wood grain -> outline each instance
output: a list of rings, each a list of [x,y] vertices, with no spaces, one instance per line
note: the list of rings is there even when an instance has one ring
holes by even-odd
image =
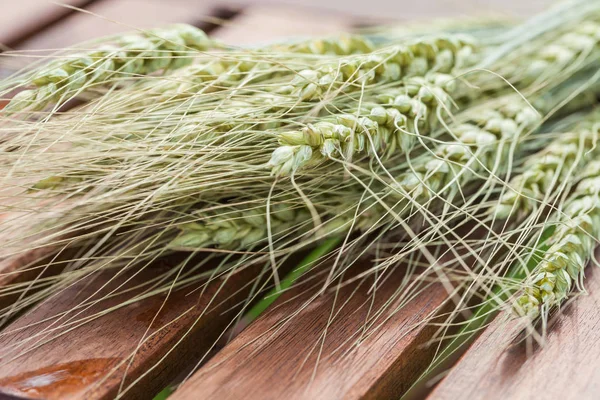
[[[307,37],[332,34],[349,30],[355,20],[341,13],[333,13],[314,8],[290,7],[275,4],[270,6],[262,5],[257,5],[249,7],[241,12],[233,21],[226,23],[226,29],[215,32],[215,36],[227,43],[239,45],[255,45],[268,43],[280,38]],[[279,32],[276,38],[271,31]]]
[[[427,400],[455,399],[460,398],[490,400],[499,399],[561,399],[566,400],[597,399],[600,393],[600,271],[591,265],[586,271],[587,276],[586,285],[589,295],[579,297],[565,308],[551,327],[543,347],[535,345],[529,355],[526,341],[519,340],[522,327],[518,321],[507,322],[507,315],[499,315],[474,343],[450,372],[431,394]]]
[[[42,34],[37,35],[19,44],[18,49],[29,50],[54,49],[64,48],[82,42],[99,37],[137,29],[146,29],[176,22],[184,22],[199,26],[203,23],[210,14],[213,5],[210,1],[182,0],[167,1],[153,0],[102,0],[86,8],[89,13],[77,12],[45,30]]]
[[[127,397],[144,399],[166,386],[181,370],[198,361],[230,322],[240,303],[249,294],[246,284],[258,271],[249,270],[235,275],[225,282],[220,280],[210,284],[204,290],[196,292],[186,289],[136,302],[103,315],[104,311],[135,298],[140,290],[132,291],[109,298],[104,297],[126,281],[125,289],[143,283],[158,272],[155,266],[132,279],[128,273],[111,280],[114,270],[86,279],[49,299],[19,319],[0,335],[0,392],[38,399],[110,399],[116,396],[123,381],[124,387],[143,374],[148,374],[127,393]],[[81,304],[90,304],[90,307],[76,308]]]
[[[430,287],[426,292],[400,307],[398,303],[385,304],[398,290],[405,271],[395,271],[377,288],[374,295],[368,291],[374,282],[369,279],[357,286],[353,284],[342,288],[336,297],[333,293],[312,298],[321,285],[307,282],[282,295],[267,312],[262,315],[204,366],[172,396],[173,400],[188,400],[200,398],[229,399],[272,399],[276,398],[297,399],[393,399],[399,397],[428,364],[433,354],[434,346],[424,347],[436,328],[420,323],[437,310],[447,298],[444,290],[437,286]],[[363,330],[367,321],[370,328]]]
[[[10,1],[10,4],[4,4],[0,13],[0,45],[7,46],[12,46],[16,44],[20,41],[72,13],[73,10],[45,0],[19,0],[17,1]],[[64,0],[60,3],[77,7],[82,7],[92,2],[89,0]]]

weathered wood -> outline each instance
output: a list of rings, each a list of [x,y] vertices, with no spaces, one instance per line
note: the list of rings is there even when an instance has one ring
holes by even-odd
[[[435,285],[399,308],[399,300],[386,305],[399,288],[405,271],[394,271],[373,293],[369,291],[374,281],[368,278],[357,288],[354,284],[343,287],[336,296],[332,293],[312,298],[322,283],[307,282],[282,295],[271,307],[204,366],[172,396],[173,400],[184,400],[201,398],[236,399],[240,398],[251,399],[280,398],[293,399],[354,399],[371,398],[375,399],[398,398],[430,362],[435,346],[423,346],[434,334],[435,328],[421,322],[435,314],[447,298],[445,290]]]
[[[522,324],[515,320],[509,321],[505,314],[499,315],[489,327],[485,330],[427,399],[431,400],[454,399],[460,398],[493,400],[494,399],[597,399],[600,392],[600,370],[598,366],[600,355],[600,274],[593,265],[586,270],[586,285],[589,295],[579,297],[565,308],[550,327],[544,346],[534,345],[529,349],[527,341],[523,341],[521,336]]]
[[[387,0],[354,1],[342,0],[295,0],[293,4],[319,8],[325,11],[340,13],[361,19],[411,21],[419,20],[429,22],[434,18],[448,18],[453,17],[458,18],[468,16],[496,16],[501,15],[513,18],[522,18],[542,11],[557,1],[551,0],[531,0],[527,1],[517,0],[454,1],[430,0],[397,0],[393,1]],[[254,4],[258,0],[231,0],[241,5]]]
[[[19,319],[0,335],[0,392],[40,399],[110,399],[116,396],[122,383],[124,388],[144,373],[144,378],[127,393],[127,397],[144,399],[163,388],[183,369],[200,358],[231,321],[237,305],[247,296],[249,288],[241,289],[257,273],[251,269],[233,276],[225,283],[220,279],[208,285],[206,289],[190,294],[191,289],[184,289],[165,296],[155,296],[133,303],[104,315],[104,311],[135,298],[139,290],[104,299],[106,295],[130,278],[130,273],[111,281],[114,271],[108,271],[99,276],[84,280],[42,303],[36,308]],[[129,281],[125,287],[131,287],[145,282],[157,273],[155,266]],[[92,307],[76,308],[85,301]]]
[[[73,10],[48,1],[32,0],[20,0],[16,1],[11,1],[10,4],[3,4],[2,11],[0,14],[0,45],[7,46],[12,46],[16,44],[20,41],[36,33],[42,29],[62,19],[73,12]],[[77,7],[82,7],[92,2],[89,0],[65,0],[60,3]]]
[[[315,9],[298,7],[294,8],[277,5],[255,5],[244,10],[233,21],[225,25],[227,29],[215,32],[215,36],[227,43],[239,45],[254,45],[268,43],[279,38],[308,37],[331,34],[350,29],[353,19],[343,15]],[[277,37],[272,36],[271,31],[279,32]]]
[[[19,44],[18,49],[35,50],[64,48],[75,44],[102,36],[140,29],[145,29],[175,22],[183,22],[201,26],[209,15],[213,7],[210,1],[199,2],[194,0],[177,0],[173,1],[147,0],[103,0],[93,4],[85,9],[90,13],[76,12],[41,33]]]

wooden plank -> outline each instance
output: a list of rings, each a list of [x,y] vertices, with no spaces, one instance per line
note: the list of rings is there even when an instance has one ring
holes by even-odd
[[[225,29],[215,32],[215,36],[227,43],[239,45],[252,45],[268,43],[276,39],[270,32],[275,30],[280,38],[287,38],[321,36],[346,31],[351,28],[353,19],[342,14],[329,12],[312,8],[293,8],[280,5],[256,5],[242,11],[233,23],[227,24]]]
[[[19,0],[17,1],[11,1],[10,5],[5,4],[0,15],[0,45],[7,46],[12,46],[20,41],[72,13],[73,10],[48,1],[40,0]],[[60,3],[78,7],[82,7],[92,2],[89,0],[64,0]]]
[[[49,270],[44,268],[46,262],[50,261],[49,255],[52,250],[48,247],[41,247],[36,249],[20,253],[20,254],[0,260],[0,310],[7,308],[17,300],[21,293],[13,291],[6,293],[2,289],[9,289],[20,283],[26,283],[39,278],[57,273],[56,268]]]
[[[324,12],[342,13],[352,18],[365,19],[365,18],[403,21],[430,21],[434,18],[446,18],[472,16],[504,16],[520,19],[543,11],[557,1],[553,0],[531,0],[527,1],[515,0],[485,0],[465,1],[421,0],[417,1],[411,0],[372,0],[368,1],[350,0],[288,0],[286,3],[319,8]],[[230,0],[242,6],[256,3],[256,0]],[[276,3],[272,0],[267,0],[266,3]]]
[[[586,271],[586,285],[589,295],[579,297],[565,308],[550,327],[544,346],[533,345],[533,349],[528,348],[527,342],[521,340],[522,325],[516,320],[508,321],[507,315],[499,315],[494,321],[480,336],[428,398],[434,400],[465,398],[486,400],[547,398],[562,399],[596,399],[600,391],[600,370],[598,362],[600,358],[600,273],[595,266],[590,266]]]
[[[146,29],[170,23],[183,22],[200,26],[210,13],[213,6],[210,1],[199,2],[194,0],[177,0],[173,1],[147,0],[105,0],[95,3],[85,9],[90,13],[78,12],[74,13],[60,22],[48,28],[41,34],[19,44],[18,49],[29,50],[54,49],[64,48],[85,41],[102,36],[138,29]]]
[[[247,270],[234,276],[222,287],[221,279],[209,285],[206,290],[190,294],[190,289],[177,291],[168,296],[155,296],[132,304],[90,321],[82,321],[114,306],[135,298],[136,292],[126,293],[97,302],[82,312],[74,307],[89,299],[86,304],[99,300],[125,281],[127,275],[113,281],[103,289],[115,271],[110,271],[94,279],[86,279],[45,302],[13,323],[0,337],[0,392],[32,398],[47,399],[108,399],[116,396],[122,383],[124,388],[136,378],[149,371],[147,375],[127,393],[128,398],[146,398],[166,386],[180,371],[199,359],[230,322],[236,311],[236,305],[247,296],[248,290],[240,290],[257,272]],[[129,282],[127,287],[143,283],[158,272],[155,266]],[[162,357],[167,358],[157,366]]]
[[[63,268],[59,266],[48,266],[48,262],[54,259],[59,262],[73,257],[72,251],[62,249],[51,243],[58,238],[54,238],[47,232],[43,234],[37,234],[15,243],[15,238],[21,237],[24,231],[32,232],[40,221],[32,217],[26,210],[30,207],[49,210],[45,217],[49,217],[54,213],[59,213],[67,204],[58,204],[57,200],[48,201],[47,199],[30,197],[28,202],[23,201],[23,194],[24,188],[29,187],[41,178],[31,175],[26,180],[20,179],[17,185],[0,187],[0,241],[4,244],[0,249],[0,309],[5,317],[0,320],[0,329],[6,322],[7,315],[3,312],[24,293],[15,289],[17,285],[53,275],[59,272]],[[27,294],[30,294],[36,290],[29,289]],[[56,254],[58,250],[62,254]]]
[[[404,270],[391,273],[375,291],[375,295],[369,292],[373,282],[370,278],[357,287],[353,284],[343,287],[337,295],[331,293],[314,298],[314,283],[307,282],[282,295],[267,312],[263,314],[204,366],[172,396],[172,400],[184,400],[201,398],[236,399],[240,398],[251,399],[280,398],[293,399],[376,399],[399,398],[430,362],[436,346],[423,346],[434,335],[435,327],[421,323],[438,310],[447,298],[446,291],[435,285],[427,289],[425,295],[420,295],[400,307],[398,301],[385,305],[396,293],[404,276]],[[363,330],[367,321],[370,329]],[[315,286],[320,289],[322,281]]]
[[[126,385],[153,366],[160,359],[168,354],[168,358],[149,374],[126,395],[133,398],[148,398],[149,394],[163,387],[181,370],[194,364],[209,348],[217,334],[221,333],[248,294],[246,284],[258,273],[255,269],[235,277],[223,290],[219,296],[234,295],[221,306],[197,321],[198,317],[211,299],[221,282],[210,285],[201,297],[184,296],[184,292],[175,292],[158,316],[159,322],[148,326],[162,304],[162,299],[150,298],[118,310],[70,330],[65,327],[46,336],[44,329],[49,327],[57,316],[72,309],[83,298],[107,282],[112,275],[108,274],[88,280],[45,301],[29,313],[19,318],[0,335],[0,391],[28,397],[53,399],[58,398],[95,399],[111,398],[117,393],[121,385],[127,363],[119,364],[135,351],[134,361],[127,369]],[[134,294],[130,293],[122,297],[104,300],[83,313],[78,318],[88,318],[95,313],[122,302]],[[11,360],[16,355],[12,349],[23,340],[35,340],[40,337],[45,339],[24,356]],[[258,25],[269,32],[264,37],[276,38],[288,31],[278,32],[278,24],[271,24],[264,17]],[[217,297],[212,304],[219,304],[223,298]],[[139,309],[145,318],[136,319]],[[144,281],[142,276],[129,285]],[[140,346],[140,339],[151,338]],[[182,339],[181,344],[174,348],[177,339]],[[235,37],[230,37],[231,41],[236,42]]]

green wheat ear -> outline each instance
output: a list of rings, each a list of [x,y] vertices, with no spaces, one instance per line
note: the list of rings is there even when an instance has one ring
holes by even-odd
[[[582,287],[583,271],[593,255],[593,251],[600,239],[600,161],[592,161],[585,166],[585,171],[582,178],[575,189],[568,198],[562,210],[556,214],[556,230],[548,240],[549,248],[542,257],[542,261],[534,270],[532,276],[525,285],[524,294],[515,301],[514,308],[518,314],[534,318],[561,304],[568,296],[576,282],[578,287]]]
[[[600,135],[600,125],[597,121],[599,115],[593,115],[586,121],[578,125],[573,133],[565,133],[551,143],[542,151],[530,157],[523,166],[524,172],[511,179],[507,192],[502,196],[493,212],[498,219],[505,219],[517,212],[519,219],[531,213],[546,197],[551,195],[551,191],[558,183],[562,182],[571,175],[579,176],[582,169],[587,168],[585,160],[592,160],[599,155],[600,150],[597,146]]]
[[[362,84],[372,84],[397,81],[402,78],[414,76],[424,76],[428,71],[449,72],[454,68],[463,68],[473,64],[473,56],[475,44],[475,39],[464,35],[445,36],[428,39],[421,39],[405,45],[395,45],[369,54],[353,56],[332,62],[323,66],[300,71],[288,87],[281,90],[296,95],[302,100],[319,100],[327,93],[332,93],[341,89],[345,91],[359,90]]]
[[[115,38],[94,50],[65,57],[50,63],[34,73],[31,77],[20,85],[35,87],[16,94],[4,109],[7,114],[27,110],[40,110],[61,99],[79,92],[93,84],[100,84],[121,75],[127,77],[150,74],[160,70],[180,68],[191,63],[195,52],[205,50],[215,45],[215,42],[208,38],[204,32],[194,27],[182,23],[170,27],[150,30],[140,34],[132,34]]]
[[[347,235],[330,275],[345,271],[364,255],[402,259],[402,268],[441,273],[424,277],[438,283],[458,284],[456,289],[483,287],[497,270],[484,256],[480,271],[465,264],[463,254],[450,254],[450,261],[436,264],[437,253],[424,264],[419,257],[405,257],[453,246],[457,242],[471,253],[489,254],[486,240],[457,238],[456,219],[480,222],[459,194],[469,194],[471,183],[501,181],[510,163],[503,158],[512,150],[519,155],[547,144],[551,138],[536,130],[553,108],[542,104],[538,115],[523,98],[535,103],[565,81],[562,76],[584,70],[585,64],[597,60],[596,45],[579,37],[580,51],[562,59],[560,51],[540,56],[559,65],[566,60],[574,61],[566,74],[556,74],[554,66],[538,80],[521,79],[515,87],[525,94],[512,94],[513,87],[484,92],[489,98],[470,96],[454,122],[437,115],[457,99],[451,76],[473,66],[481,52],[495,54],[496,48],[480,47],[446,34],[373,48],[360,39],[343,46],[330,41],[299,45],[297,52],[267,48],[247,52],[221,47],[222,53],[195,55],[212,44],[201,34],[178,27],[171,30],[122,38],[83,56],[74,65],[63,59],[22,79],[31,87],[15,99],[28,111],[60,102],[97,84],[110,82],[95,101],[63,115],[41,112],[42,119],[32,119],[26,113],[1,119],[8,133],[0,143],[6,163],[0,165],[4,177],[40,177],[35,192],[56,200],[61,194],[78,203],[54,219],[25,201],[16,205],[41,222],[50,221],[64,238],[52,233],[58,244],[70,247],[77,258],[60,265],[63,274],[41,282],[43,291],[30,295],[22,282],[14,290],[23,292],[23,299],[11,310],[0,310],[1,318],[63,288],[90,270],[143,268],[158,257],[177,251],[202,249],[211,263],[184,273],[183,282],[174,278],[175,268],[151,281],[153,293],[166,293],[234,272],[251,265],[262,265],[275,276],[283,259],[299,249],[314,244],[314,236],[305,239],[304,228],[328,235]],[[530,283],[537,302],[556,300],[573,285],[579,267],[574,263],[565,269],[571,283],[556,268]],[[553,28],[507,73],[512,79],[541,53],[535,52],[555,39]],[[599,225],[578,211],[590,202],[578,197],[567,210],[582,222],[570,227],[569,235]],[[590,247],[572,236],[561,242],[558,228],[552,237],[567,258]],[[599,182],[591,180],[577,188],[589,197]],[[399,286],[398,294],[409,299],[415,294],[408,286]],[[534,145],[526,145],[528,132],[536,131]],[[569,96],[555,95],[557,101],[572,104]],[[54,144],[69,144],[74,151],[54,148]],[[432,199],[453,211],[431,207]],[[401,210],[411,208],[411,214],[423,213],[423,221]],[[362,276],[383,271],[378,264]],[[491,199],[498,193],[491,189],[481,196]],[[498,240],[502,246],[511,245],[502,235]],[[195,64],[183,67],[193,54]],[[154,89],[156,97],[144,98]]]
[[[430,73],[423,77],[412,77],[400,82],[398,86],[391,89],[383,89],[377,92],[376,98],[368,103],[356,114],[336,114],[325,117],[320,121],[307,125],[300,130],[285,130],[276,133],[281,146],[274,151],[268,166],[272,168],[274,174],[287,174],[315,163],[333,158],[343,158],[352,159],[354,154],[359,155],[364,152],[371,154],[390,155],[396,152],[407,153],[413,148],[417,135],[426,135],[440,124],[440,116],[452,107],[452,93],[456,91],[458,85],[450,74]]]

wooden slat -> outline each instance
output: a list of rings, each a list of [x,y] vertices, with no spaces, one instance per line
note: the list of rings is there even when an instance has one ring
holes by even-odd
[[[425,295],[419,296],[400,307],[397,302],[384,307],[400,286],[405,271],[395,271],[372,293],[368,292],[374,282],[368,279],[357,288],[354,284],[342,288],[336,297],[332,292],[308,302],[315,290],[307,289],[315,284],[307,282],[282,295],[267,312],[262,315],[204,366],[172,396],[173,400],[188,400],[200,398],[233,399],[272,399],[276,398],[297,399],[388,399],[399,398],[430,362],[435,346],[423,346],[434,334],[435,328],[421,322],[435,313],[447,298],[445,290],[437,286],[428,287]],[[362,332],[367,320],[370,328]]]
[[[581,296],[565,308],[551,327],[543,348],[535,344],[532,351],[528,351],[527,341],[521,340],[522,324],[514,320],[507,322],[507,315],[499,315],[495,320],[479,337],[445,378],[430,395],[429,400],[455,399],[460,398],[493,400],[498,399],[597,399],[600,393],[600,370],[599,366],[600,354],[600,273],[595,266],[590,266],[586,271],[586,286],[590,296]]]
[[[213,6],[212,2],[208,1],[184,0],[167,1],[155,0],[102,0],[86,8],[91,14],[76,12],[38,35],[18,45],[18,49],[35,50],[64,48],[88,40],[102,36],[138,29],[145,29],[175,22],[182,22],[199,25],[207,18]]]
[[[392,19],[402,21],[413,21],[418,20],[429,21],[433,18],[448,18],[453,17],[503,15],[514,18],[523,18],[543,11],[557,1],[553,0],[469,0],[465,1],[453,0],[372,0],[368,1],[328,0],[296,0],[286,2],[298,5],[316,7],[329,12],[340,13],[360,19],[382,19],[387,20]],[[255,4],[257,0],[232,0],[241,5]],[[265,3],[276,3],[272,0],[266,0]]]
[[[220,308],[206,315],[195,324],[197,318],[211,299],[221,282],[210,285],[204,294],[198,297],[184,295],[185,291],[174,294],[158,317],[160,321],[155,323],[147,333],[148,326],[162,303],[161,299],[151,298],[108,314],[58,336],[56,331],[51,334],[54,339],[35,348],[24,356],[11,361],[10,349],[24,339],[33,338],[52,322],[52,317],[68,311],[95,288],[101,287],[110,278],[110,274],[86,281],[45,301],[38,307],[14,322],[0,336],[0,391],[36,398],[60,399],[64,398],[87,399],[110,398],[118,392],[125,369],[119,364],[137,349],[133,364],[129,365],[126,384],[154,365],[164,355],[169,354],[168,358],[149,374],[127,396],[135,398],[147,398],[158,389],[163,387],[184,368],[193,365],[208,348],[231,320],[231,314],[238,310],[248,293],[247,282],[258,272],[254,270],[235,277],[222,291],[220,296],[236,295]],[[261,35],[274,39],[288,33],[279,22],[271,24],[268,19],[261,18],[261,23],[253,25],[268,32]],[[123,301],[127,296],[104,301],[79,316],[84,317]],[[145,334],[150,334],[151,339],[138,346]],[[238,43],[236,36],[228,35],[230,43]],[[174,343],[185,335],[185,339],[174,349]],[[47,320],[43,323],[29,326],[30,323]],[[222,299],[217,298],[210,304],[218,304]],[[170,324],[173,319],[185,313],[185,315]],[[58,47],[54,42],[49,47]],[[231,312],[223,314],[226,309]]]
[[[96,295],[91,296],[109,281],[114,272],[109,272],[95,279],[87,279],[46,301],[11,325],[0,337],[0,392],[31,398],[48,399],[106,399],[115,398],[126,372],[125,387],[144,372],[151,372],[126,395],[131,398],[146,398],[166,386],[187,364],[198,360],[231,321],[235,306],[247,296],[247,290],[239,290],[257,271],[236,274],[223,288],[221,280],[212,284],[203,292],[188,294],[191,290],[183,290],[172,293],[164,304],[165,296],[155,296],[143,301],[137,302],[85,323],[68,324],[99,313],[132,298],[136,293],[123,294],[97,303],[82,313],[72,309],[86,299],[94,300],[99,299],[124,281],[125,277],[116,280]],[[144,282],[157,272],[150,270],[129,282],[130,286]],[[168,356],[157,368],[151,370],[163,356]],[[32,348],[32,350],[12,361],[13,357]],[[62,312],[70,312],[65,317],[55,318]],[[129,362],[134,353],[133,362]]]
[[[56,262],[73,256],[69,250],[62,255],[56,255],[56,252],[61,249],[53,245],[51,235],[35,235],[15,243],[15,237],[21,237],[23,231],[33,232],[39,222],[26,211],[19,211],[20,207],[25,210],[33,206],[41,209],[52,210],[45,216],[60,212],[61,207],[41,199],[34,203],[24,204],[23,199],[23,188],[32,185],[41,178],[30,175],[26,181],[20,179],[17,185],[0,188],[0,219],[0,241],[4,244],[0,249],[0,310],[4,310],[14,302],[23,292],[17,291],[7,292],[7,288],[14,289],[16,285],[29,282],[58,273],[62,267],[57,266],[49,267],[48,262],[55,258]],[[6,320],[0,320],[0,328],[5,324]],[[34,290],[29,289],[28,295]]]
[[[42,271],[44,263],[48,261],[47,257],[51,250],[46,247],[41,247],[37,249],[28,251],[21,254],[3,259],[0,259],[0,288],[4,288],[21,283],[28,282],[40,277],[45,276],[58,271]],[[0,309],[10,306],[20,295],[20,293],[5,294],[0,292]]]
[[[275,39],[270,32],[275,30],[280,38],[307,37],[331,34],[344,31],[350,29],[352,19],[346,16],[313,8],[294,8],[277,5],[256,5],[244,10],[232,23],[228,24],[226,29],[216,32],[215,36],[227,43],[239,45],[252,45],[268,43]]]
[[[0,13],[0,44],[6,46],[11,46],[26,37],[37,32],[46,26],[58,20],[71,13],[72,10],[53,3],[49,1],[39,0],[17,0],[4,4]],[[89,0],[64,0],[60,3],[78,7],[81,7],[92,2]]]

